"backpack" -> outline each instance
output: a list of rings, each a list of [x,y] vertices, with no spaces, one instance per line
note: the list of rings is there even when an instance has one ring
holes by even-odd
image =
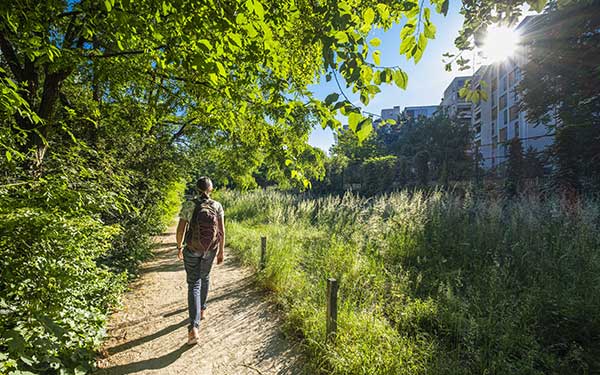
[[[204,199],[200,200],[194,200],[195,204],[194,210],[188,229],[186,236],[186,246],[192,251],[199,253],[203,253],[209,250],[212,250],[212,248],[220,237],[220,233],[218,227],[218,212],[212,204],[212,201],[208,199]]]

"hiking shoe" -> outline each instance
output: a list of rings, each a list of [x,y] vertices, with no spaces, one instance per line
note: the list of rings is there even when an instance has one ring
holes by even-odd
[[[198,330],[199,329],[194,327],[193,329],[188,332],[188,339],[187,344],[189,345],[193,345],[198,343],[199,335]]]

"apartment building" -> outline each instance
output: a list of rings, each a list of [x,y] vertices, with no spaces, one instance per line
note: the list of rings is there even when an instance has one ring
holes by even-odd
[[[515,138],[520,138],[524,151],[530,147],[540,152],[552,144],[553,138],[547,127],[541,124],[527,122],[526,114],[521,107],[521,99],[516,88],[522,77],[522,67],[527,61],[527,55],[525,47],[521,47],[513,56],[503,61],[480,67],[473,76],[473,82],[476,84],[482,81],[488,83],[484,89],[488,95],[488,101],[481,101],[472,107],[472,125],[474,136],[474,149],[478,149],[482,157],[482,166],[486,169],[494,168],[505,162],[508,157],[508,147],[511,140]],[[527,32],[527,24],[533,18],[528,16],[518,27],[522,33]],[[480,84],[477,88],[482,88]]]
[[[401,114],[400,106],[395,106],[392,108],[382,109],[381,112],[381,120],[392,120],[397,121]]]
[[[428,118],[433,117],[439,108],[439,106],[435,105],[431,105],[429,106],[415,106],[405,107],[403,113],[403,117],[407,119],[416,119],[422,117]]]
[[[472,76],[455,77],[445,90],[440,106],[449,117],[458,119],[466,122],[470,122],[472,117],[472,107],[471,102],[460,97],[459,91]]]

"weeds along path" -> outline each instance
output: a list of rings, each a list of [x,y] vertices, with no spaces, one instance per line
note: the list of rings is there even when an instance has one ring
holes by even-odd
[[[207,318],[202,321],[200,329],[201,339],[198,345],[190,346],[186,345],[187,331],[187,291],[183,262],[176,259],[174,226],[166,233],[156,238],[155,257],[143,265],[140,277],[130,286],[130,290],[124,298],[124,307],[112,316],[108,328],[109,337],[103,349],[104,358],[98,360],[98,374],[233,374],[302,374],[299,349],[286,341],[279,328],[281,322],[275,310],[266,297],[253,283],[254,277],[251,271],[242,267],[231,257],[226,249],[225,262],[221,265],[214,264],[211,274],[211,287],[208,299]]]

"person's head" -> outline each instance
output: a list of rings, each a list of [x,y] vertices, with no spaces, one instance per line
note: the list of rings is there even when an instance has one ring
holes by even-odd
[[[213,185],[211,180],[207,177],[203,176],[198,179],[196,183],[196,188],[197,188],[199,192],[209,194],[211,193],[213,189]]]

